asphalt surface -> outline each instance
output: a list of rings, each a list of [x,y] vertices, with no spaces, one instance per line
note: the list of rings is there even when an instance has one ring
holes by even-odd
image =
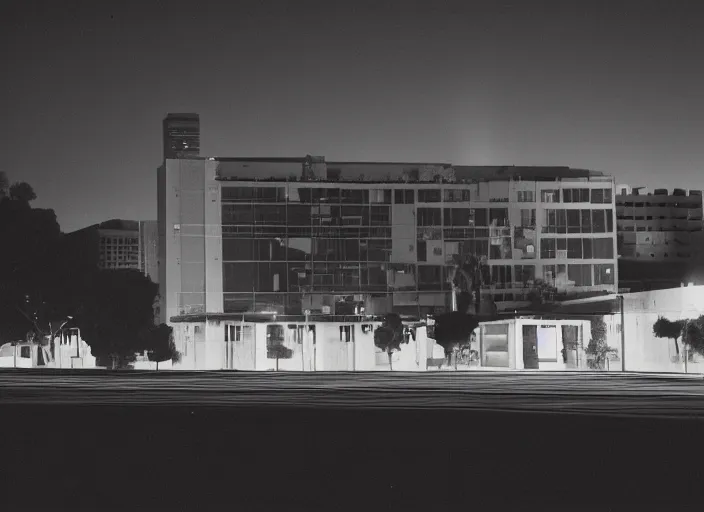
[[[700,509],[704,499],[704,381],[701,377],[676,375],[503,373],[481,372],[319,374],[223,372],[205,373],[0,370],[0,427],[4,444],[0,465],[0,488],[8,510],[206,510],[211,508],[245,510],[440,510],[444,508],[487,510],[547,510]]]

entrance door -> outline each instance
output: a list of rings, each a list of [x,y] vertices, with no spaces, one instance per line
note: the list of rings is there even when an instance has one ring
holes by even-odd
[[[523,353],[524,369],[539,369],[539,365],[537,343],[537,326],[533,325],[524,325],[522,329],[523,339]]]

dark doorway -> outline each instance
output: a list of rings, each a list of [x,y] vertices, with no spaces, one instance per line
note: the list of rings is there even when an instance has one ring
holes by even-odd
[[[539,369],[539,364],[537,348],[537,326],[533,325],[525,325],[522,327],[523,341],[523,353],[524,369]]]

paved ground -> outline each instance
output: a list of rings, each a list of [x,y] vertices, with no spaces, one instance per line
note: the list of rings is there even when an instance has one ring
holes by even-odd
[[[655,506],[665,510],[701,510],[704,499],[702,480],[704,381],[699,377],[574,374],[439,373],[435,374],[139,373],[4,371],[0,373],[1,486],[9,510],[185,510],[229,509],[244,510],[465,510],[646,510]]]
[[[373,372],[366,373],[222,372],[137,372],[7,370],[0,372],[0,404],[27,404],[215,406],[298,407],[302,408],[448,410],[467,411],[543,412],[652,418],[704,418],[704,379],[700,376],[572,372],[554,373],[478,372],[399,373]]]

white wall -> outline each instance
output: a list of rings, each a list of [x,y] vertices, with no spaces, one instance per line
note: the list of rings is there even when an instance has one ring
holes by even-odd
[[[225,341],[225,326],[250,326],[254,336],[237,343],[233,350],[235,360],[231,369],[266,371],[276,370],[276,359],[267,357],[267,326],[275,323],[284,326],[285,345],[293,351],[292,358],[278,359],[279,371],[388,371],[388,357],[374,346],[373,332],[380,324],[371,322],[353,323],[328,322],[324,323],[311,322],[315,327],[315,344],[312,333],[306,333],[302,345],[289,336],[288,322],[254,323],[209,320],[201,323],[174,323],[174,342],[181,355],[181,361],[173,366],[173,370],[213,370],[228,369],[227,345]],[[416,339],[401,345],[402,350],[394,354],[393,371],[424,371],[427,367],[427,340],[425,327],[418,327],[416,331]],[[345,342],[340,339],[340,326],[353,326],[353,341]],[[364,330],[362,325],[371,326]]]
[[[670,320],[691,319],[704,314],[704,286],[695,286],[643,292],[624,294],[625,346],[624,351],[625,367],[626,371],[660,372],[674,372],[681,373],[685,372],[684,353],[680,339],[680,360],[676,360],[676,351],[672,340],[658,338],[653,335],[653,324],[661,316]],[[620,313],[605,318],[609,330],[606,343],[615,348],[621,349],[621,335],[618,326],[620,322]],[[687,373],[704,373],[704,362],[700,356],[695,356],[695,362],[687,362]]]

